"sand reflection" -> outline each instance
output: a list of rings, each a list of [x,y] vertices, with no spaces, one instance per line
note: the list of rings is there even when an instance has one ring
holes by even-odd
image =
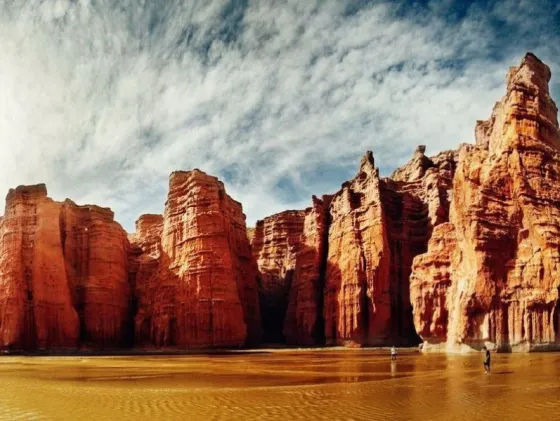
[[[368,419],[447,419],[451,420],[494,419],[556,419],[560,406],[560,354],[498,355],[493,357],[492,375],[484,375],[481,356],[422,355],[414,353],[402,353],[396,362],[391,362],[387,353],[362,350],[343,351],[331,350],[213,355],[209,356],[57,357],[46,358],[4,357],[0,359],[0,419],[75,420],[130,420],[237,419],[241,420],[274,419]]]

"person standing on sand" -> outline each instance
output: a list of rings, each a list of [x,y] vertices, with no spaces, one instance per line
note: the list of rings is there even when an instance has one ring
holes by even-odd
[[[396,360],[397,356],[397,351],[395,347],[393,346],[391,349],[391,359],[392,361]]]
[[[485,350],[484,366],[485,372],[488,373],[490,372],[490,366],[491,360],[490,351],[485,345],[483,348],[484,352]]]

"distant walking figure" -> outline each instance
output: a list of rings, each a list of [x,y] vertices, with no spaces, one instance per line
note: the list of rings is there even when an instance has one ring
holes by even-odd
[[[490,368],[491,358],[489,349],[487,347],[483,347],[484,352],[485,350],[484,366],[485,372],[488,373],[490,372]]]
[[[393,361],[397,359],[397,351],[395,347],[393,346],[391,349],[391,360]]]

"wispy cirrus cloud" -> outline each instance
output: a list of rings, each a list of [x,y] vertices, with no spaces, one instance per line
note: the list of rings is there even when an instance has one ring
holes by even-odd
[[[558,6],[555,2],[475,2],[465,7],[464,2],[286,1],[217,1],[13,0],[0,5],[0,192],[19,184],[46,182],[53,198],[71,197],[78,202],[91,202],[114,208],[118,220],[130,231],[140,212],[162,212],[170,171],[198,167],[223,179],[230,194],[243,203],[249,222],[281,210],[308,205],[310,195],[331,192],[355,172],[358,158],[367,149],[372,149],[383,173],[406,161],[417,144],[424,143],[432,153],[472,139],[475,120],[488,117],[493,103],[503,95],[506,67],[517,64],[526,51],[533,51],[560,73]],[[560,94],[557,81],[552,91]]]

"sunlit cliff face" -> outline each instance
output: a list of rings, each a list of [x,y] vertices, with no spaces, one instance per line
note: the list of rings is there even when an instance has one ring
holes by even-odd
[[[492,6],[448,4],[445,11],[434,5],[376,4],[366,1],[315,1],[278,3],[267,1],[154,2],[131,0],[122,1],[16,0],[0,4],[0,194],[17,185],[46,182],[55,200],[70,196],[79,203],[94,203],[112,207],[129,232],[137,215],[145,212],[162,213],[167,175],[174,170],[198,167],[225,180],[231,195],[243,203],[249,222],[284,209],[308,206],[310,194],[337,190],[340,182],[352,176],[355,162],[365,149],[374,149],[383,174],[405,161],[417,143],[425,143],[433,153],[472,139],[472,122],[487,115],[495,98],[500,96],[503,69],[517,62],[524,51],[534,51],[555,70],[558,60],[553,18],[556,5],[500,3]]]

